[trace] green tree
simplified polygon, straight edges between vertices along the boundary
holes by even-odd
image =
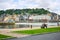
[[[12,14],[14,13],[14,9],[9,9],[4,12],[7,14],[13,15]]]
[[[0,15],[5,13],[5,11],[4,10],[0,10]]]

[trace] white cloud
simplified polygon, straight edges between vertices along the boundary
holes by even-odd
[[[13,1],[14,0],[0,0],[0,10],[3,9],[3,10],[8,9],[16,8],[14,7],[16,6]]]
[[[57,12],[59,12],[60,10],[60,3],[59,5],[60,1],[59,3],[60,0],[0,0],[0,10],[3,9],[14,9],[27,8],[46,8],[44,9],[50,8],[50,11]]]

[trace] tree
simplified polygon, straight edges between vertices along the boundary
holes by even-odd
[[[4,12],[7,14],[13,15],[12,14],[14,13],[14,9],[9,9]]]
[[[4,10],[0,10],[0,15],[5,13],[5,11]]]
[[[21,14],[21,10],[19,9],[17,9],[13,11],[15,12],[13,13],[17,14]]]
[[[1,10],[0,13],[0,14],[4,14],[3,13],[12,15],[13,13],[18,14],[24,13],[35,14],[41,15],[42,14],[46,14],[50,11],[43,9],[45,8],[39,8],[41,9],[35,8],[37,9],[10,9],[3,11],[5,10]]]

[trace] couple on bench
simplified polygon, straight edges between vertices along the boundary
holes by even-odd
[[[45,24],[42,24],[41,28],[47,28],[47,24],[43,23]]]

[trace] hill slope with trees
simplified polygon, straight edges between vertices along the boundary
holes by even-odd
[[[26,13],[33,14],[39,14],[37,15],[45,14],[49,13],[49,11],[44,9],[45,8],[39,8],[41,9],[35,8],[37,9],[10,9],[4,10],[0,10],[0,15],[6,13],[4,14],[8,14],[12,15],[13,13],[16,14]]]

